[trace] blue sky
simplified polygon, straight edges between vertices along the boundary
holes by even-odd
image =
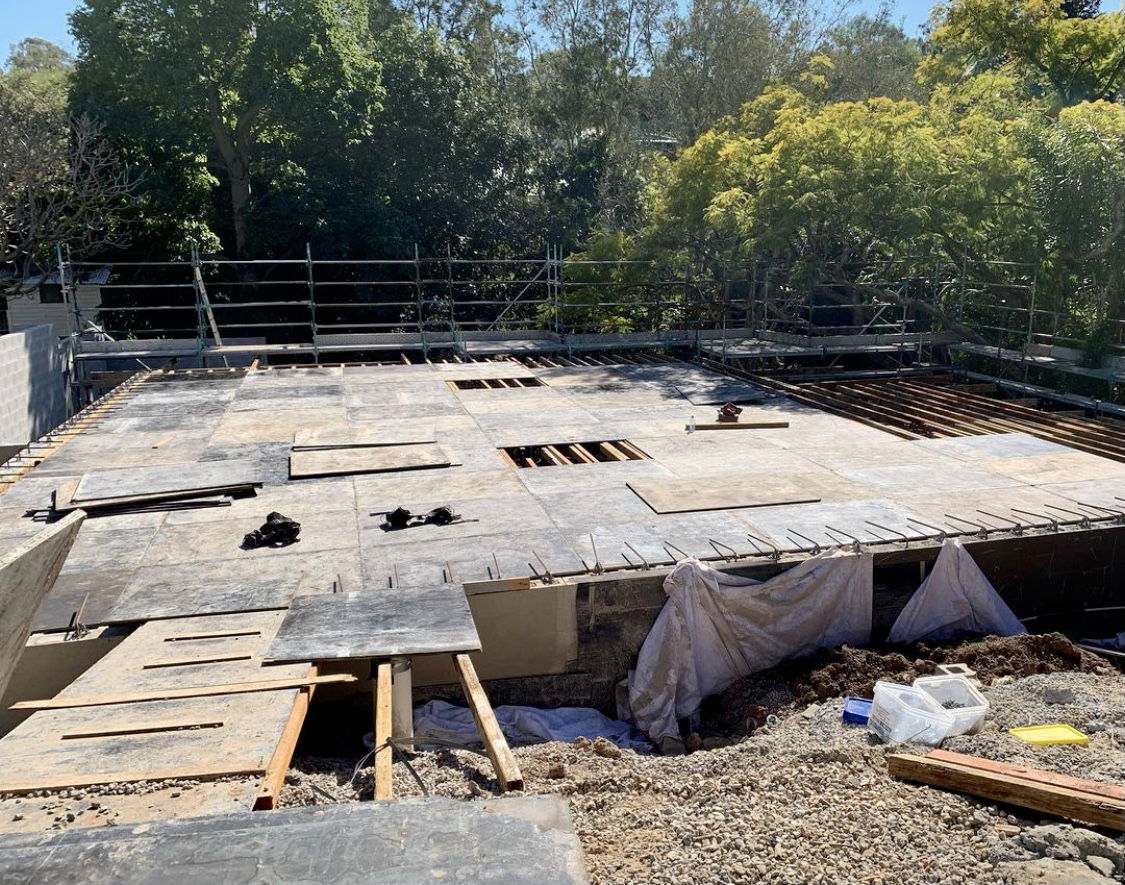
[[[8,45],[30,36],[41,37],[73,50],[73,43],[67,29],[67,15],[80,4],[75,0],[0,0],[0,53],[6,56]],[[900,0],[892,4],[895,8],[897,17],[901,17],[909,30],[913,30],[927,18],[933,0]],[[862,5],[877,8],[879,0],[862,0]]]
[[[6,56],[9,45],[29,36],[41,37],[73,50],[73,42],[68,32],[67,16],[78,4],[77,0],[0,0],[0,57]],[[913,32],[927,19],[933,0],[893,0],[892,5],[896,18],[902,21],[908,32]],[[1123,0],[1103,0],[1103,9],[1115,9],[1121,6]],[[879,0],[859,0],[859,5],[873,10],[879,6]]]

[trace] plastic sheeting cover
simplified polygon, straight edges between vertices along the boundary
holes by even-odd
[[[891,628],[888,640],[895,643],[908,643],[923,640],[943,640],[956,638],[967,633],[1003,636],[1023,634],[1027,631],[992,586],[959,539],[946,539],[929,575],[913,595]]]
[[[628,703],[633,720],[659,745],[664,738],[679,739],[678,719],[694,716],[705,697],[721,691],[738,678],[775,666],[785,659],[844,644],[865,645],[870,640],[873,590],[872,555],[834,551],[820,554],[767,581],[759,582],[722,573],[697,560],[682,560],[666,578],[664,586],[668,599],[639,652],[637,667],[628,678]]]
[[[591,708],[572,708],[542,709],[531,706],[497,706],[494,711],[502,731],[511,744],[524,744],[551,741],[570,742],[579,737],[591,739],[603,737],[622,747],[651,752],[652,747],[645,737],[628,723],[614,720]],[[471,711],[436,699],[420,706],[414,712],[415,742],[424,745],[428,738],[464,745],[480,743],[480,733]]]

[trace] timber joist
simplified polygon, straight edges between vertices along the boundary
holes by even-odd
[[[702,364],[783,394],[796,401],[888,432],[903,439],[942,438],[1000,433],[1023,433],[1101,457],[1125,463],[1125,426],[1117,426],[1068,411],[1047,411],[1036,408],[1026,400],[1012,401],[985,395],[998,390],[992,383],[960,384],[950,375],[802,380],[799,376],[786,378],[754,374],[704,357]]]
[[[787,383],[774,378],[757,380],[798,400],[864,423],[883,422],[883,429],[901,436],[904,428],[928,437],[972,436],[993,433],[1023,433],[1108,459],[1125,462],[1125,431],[1069,412],[1060,413],[1040,410],[1022,402],[1016,403],[983,395],[994,388],[989,385],[958,385],[939,375],[935,379],[898,378]]]

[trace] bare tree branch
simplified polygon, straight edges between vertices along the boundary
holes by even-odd
[[[79,258],[127,245],[126,210],[139,182],[103,136],[102,126],[86,116],[76,117],[35,106],[0,87],[0,265],[12,272],[10,279],[0,281],[0,293],[11,296],[26,293],[25,280],[53,263],[52,251],[60,244]]]

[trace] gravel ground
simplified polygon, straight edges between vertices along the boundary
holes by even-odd
[[[969,797],[892,780],[886,773],[884,755],[892,749],[878,744],[865,730],[841,724],[842,700],[828,700],[791,714],[734,745],[673,757],[644,756],[603,742],[554,743],[515,749],[529,792],[568,796],[593,883],[690,883],[709,882],[816,883],[1012,883],[1046,872],[1046,864],[1070,864],[1065,873],[1074,882],[1105,883],[1116,859],[1086,854],[1096,850],[1110,854],[1124,842],[1088,849],[1030,836],[1044,820],[1019,817]],[[1056,673],[1015,680],[988,689],[996,712],[983,734],[951,740],[948,748],[1009,760],[1015,758],[1058,771],[1119,781],[1125,764],[1125,683],[1119,675]],[[356,760],[299,760],[290,774],[282,804],[313,804],[371,798],[371,769],[363,767],[349,786]],[[471,752],[445,750],[414,755],[412,766],[430,794],[469,799],[495,793],[488,760]],[[1067,721],[1092,733],[1090,747],[1035,749],[999,731],[1029,721]],[[404,764],[395,763],[396,795],[420,795],[420,788]],[[1043,696],[1048,687],[1070,702],[1048,705]],[[1066,833],[1087,834],[1086,828],[1057,825]]]

